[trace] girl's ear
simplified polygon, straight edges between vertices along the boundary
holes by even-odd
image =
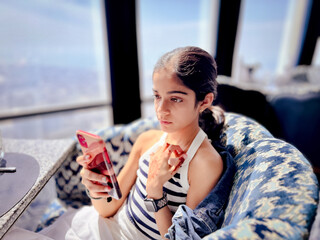
[[[200,107],[200,112],[204,111],[207,108],[211,106],[214,99],[214,94],[212,93],[208,93],[205,97],[203,101],[201,102]]]

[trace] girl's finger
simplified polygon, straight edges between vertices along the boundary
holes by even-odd
[[[83,166],[87,166],[88,164],[91,160],[91,155],[89,154],[85,154],[87,155],[78,156],[76,160],[78,164],[82,165]]]
[[[170,166],[174,166],[178,165],[179,161],[179,159],[177,158],[169,158],[168,163]]]
[[[90,196],[96,198],[101,198],[99,197],[108,199],[110,198],[110,194],[109,196],[108,192],[104,191],[99,191],[101,192],[97,191],[98,192],[89,189],[88,187],[89,192]],[[111,200],[108,200],[108,201],[109,202]]]
[[[153,155],[163,153],[161,152],[165,152],[169,145],[170,144],[166,143],[163,145],[158,147],[155,151],[155,152],[152,153]]]
[[[111,189],[110,185],[106,185],[98,184],[87,179],[82,179],[82,184],[86,186],[87,189],[91,192],[97,193],[100,192],[107,193],[111,191]]]
[[[85,156],[81,155],[76,158],[76,162],[81,165],[82,165],[82,164],[84,161],[84,157]]]
[[[99,198],[99,197],[107,199],[107,200],[109,203],[112,199],[108,193],[102,192],[96,192],[94,197]]]
[[[170,172],[172,176],[176,174],[181,166],[181,164],[176,165],[178,166],[171,166],[169,170],[169,172]]]
[[[162,147],[162,151],[166,151],[170,146],[170,144],[169,143],[165,143]]]
[[[157,150],[154,155],[158,155],[159,153],[159,156],[164,156],[166,158],[170,157],[170,156],[172,152],[169,150],[168,149],[170,145],[171,144],[165,143],[164,145],[160,146]],[[165,155],[162,154],[165,153]]]
[[[168,147],[168,151],[173,152],[174,152],[176,156],[179,156],[183,154],[184,152],[179,145],[171,145]]]
[[[109,180],[107,176],[102,174],[96,173],[88,169],[84,168],[83,168],[80,173],[80,176],[81,174],[82,178],[85,178],[91,181],[95,181],[103,183],[107,183]]]
[[[171,158],[168,160],[168,164],[171,166],[169,170],[173,176],[175,174],[184,162],[187,156],[188,155],[184,154],[183,155],[177,158]]]

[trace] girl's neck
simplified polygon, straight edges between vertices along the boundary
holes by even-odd
[[[193,140],[197,134],[199,132],[200,128],[198,125],[197,127],[189,128],[181,130],[177,132],[169,133],[168,134],[166,138],[166,142],[170,144],[177,145],[179,145],[183,151],[187,151],[191,144]]]

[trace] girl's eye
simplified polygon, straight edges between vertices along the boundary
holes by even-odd
[[[153,99],[160,99],[160,96],[156,94],[152,96],[155,98]]]
[[[182,102],[182,99],[178,98],[171,98],[171,101],[178,103]]]

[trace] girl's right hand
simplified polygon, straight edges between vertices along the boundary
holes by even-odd
[[[85,157],[89,155],[84,155],[86,156],[78,156],[76,160],[79,164],[83,166],[82,171],[81,169],[80,174],[82,178],[81,182],[89,191],[91,196],[95,198],[99,198],[100,197],[104,198],[108,198],[111,196],[107,193],[111,190],[111,186],[107,185],[102,185],[104,184],[108,184],[109,180],[109,177],[105,175],[94,172],[89,169],[88,168],[88,164],[90,161],[90,157]]]
[[[178,171],[178,167],[183,163],[186,157],[186,153],[177,145],[171,145],[167,143],[158,148],[155,152],[150,154],[150,158],[148,175],[146,188],[147,194],[149,197],[157,199],[163,197],[163,185]]]

